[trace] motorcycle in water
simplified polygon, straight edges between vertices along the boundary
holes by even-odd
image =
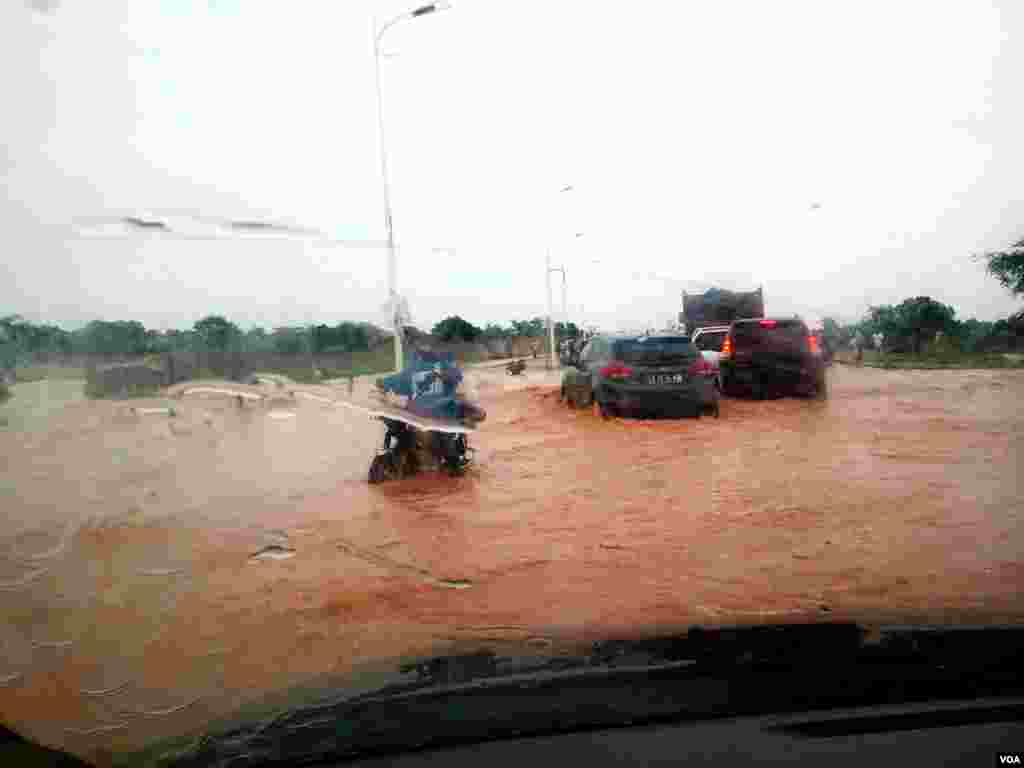
[[[407,369],[392,376],[378,379],[377,387],[380,394],[404,395],[409,398],[404,407],[384,406],[375,414],[386,426],[383,447],[373,459],[367,476],[370,484],[409,477],[427,469],[438,469],[452,476],[461,475],[472,461],[473,452],[469,445],[468,434],[487,417],[482,408],[466,399],[459,391],[463,373],[449,360],[429,360],[419,357]]]

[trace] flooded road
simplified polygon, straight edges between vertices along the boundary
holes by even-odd
[[[249,405],[216,394],[126,402],[72,401],[49,411],[45,429],[0,429],[0,605],[0,718],[29,737],[94,758],[187,733],[247,705],[263,715],[285,705],[299,685],[313,690],[333,679],[356,689],[394,671],[399,659],[483,645],[547,648],[610,635],[669,632],[691,625],[846,619],[896,623],[1019,622],[1024,618],[1024,487],[1024,374],[1007,371],[890,371],[835,367],[829,400],[723,401],[721,419],[602,421],[595,413],[571,411],[558,400],[556,381],[539,370],[509,378],[501,368],[473,373],[488,419],[473,440],[479,464],[462,479],[428,475],[371,488],[364,476],[384,428],[358,413],[276,391],[273,401]]]

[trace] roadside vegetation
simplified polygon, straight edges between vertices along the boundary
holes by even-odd
[[[925,296],[908,298],[899,304],[871,306],[859,322],[843,325],[831,318],[826,318],[823,323],[823,335],[826,347],[833,351],[836,361],[881,368],[924,369],[1021,368],[1019,350],[1024,353],[1024,311],[996,321],[958,320],[953,308]]]
[[[155,330],[133,320],[97,320],[71,332],[51,324],[35,323],[13,314],[0,317],[0,396],[10,395],[9,383],[57,379],[87,379],[87,366],[128,362],[159,367],[170,353],[188,362],[189,378],[220,378],[239,370],[280,373],[301,382],[376,374],[392,369],[394,357],[393,335],[367,322],[348,322],[267,329],[257,326],[245,331],[222,315],[210,314],[186,329]],[[1012,355],[1024,349],[1024,311],[996,321],[957,318],[954,308],[927,296],[915,296],[894,305],[871,306],[859,322],[843,324],[830,317],[823,320],[824,343],[843,362],[859,347],[863,364],[889,368],[1013,368],[1021,365]],[[488,355],[472,346],[514,337],[545,338],[546,324],[542,317],[479,326],[454,314],[433,325],[430,340],[459,346],[459,357],[465,362],[478,362]],[[1024,296],[1024,238],[1003,250],[977,256],[988,272],[1015,296]],[[557,341],[579,335],[576,324],[557,322],[554,329]]]
[[[1009,369],[1024,368],[1024,354],[1004,353],[972,353],[955,352],[940,354],[887,353],[879,350],[865,350],[859,362],[853,351],[843,351],[837,354],[835,360],[840,363],[885,369],[936,369]]]
[[[521,321],[514,320],[506,325],[489,323],[483,329],[456,315],[441,320],[433,326],[430,334],[444,342],[470,342],[480,339],[492,339],[518,337],[544,337],[547,328],[545,319],[540,317]],[[554,330],[556,338],[576,337],[580,332],[575,323],[556,321]]]
[[[229,377],[240,372],[277,373],[303,383],[376,374],[391,371],[394,363],[394,342],[392,334],[369,323],[343,322],[332,326],[321,324],[273,328],[253,327],[245,331],[222,315],[207,315],[188,329],[152,330],[137,321],[95,321],[71,332],[55,325],[34,323],[14,314],[0,317],[0,373],[7,384],[48,380],[84,380],[85,393],[92,398],[112,395],[90,370],[120,363],[165,370],[168,356],[174,356],[175,374],[192,379]],[[543,337],[546,326],[541,318],[478,327],[456,315],[435,324],[429,342],[456,345],[458,358],[465,363],[481,362],[489,357],[484,345],[489,340],[518,336]],[[118,396],[145,396],[156,392],[154,384],[118,384]],[[555,331],[559,338],[575,333],[575,325],[558,323]]]
[[[835,360],[888,369],[986,369],[1021,368],[1024,357],[1024,310],[993,322],[974,319],[959,320],[953,308],[926,296],[906,298],[901,304],[871,306],[859,322],[844,325],[831,318],[823,319],[823,334],[826,345],[836,353]],[[1011,244],[1007,249],[977,255],[975,259],[984,263],[986,271],[1014,296],[1024,296],[1024,238]]]

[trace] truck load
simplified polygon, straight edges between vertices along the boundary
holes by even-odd
[[[709,289],[702,294],[690,294],[683,292],[683,309],[678,318],[686,333],[692,335],[698,329],[711,326],[728,326],[735,320],[739,319],[764,317],[763,286],[754,291],[746,292],[737,292],[714,288]]]

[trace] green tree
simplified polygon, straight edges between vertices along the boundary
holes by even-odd
[[[287,355],[298,355],[310,350],[312,339],[312,333],[303,327],[280,327],[275,329],[272,335],[273,348],[280,354]]]
[[[318,325],[314,325],[311,330],[311,341],[314,354],[320,354],[326,351],[338,348],[343,347],[335,329],[323,324]]]
[[[21,336],[21,327],[24,321],[20,315],[12,314],[0,318],[0,370],[7,371],[12,371],[16,368],[25,352]]]
[[[939,332],[949,335],[955,333],[956,327],[955,310],[951,306],[942,304],[928,297],[924,296],[904,300],[897,309],[905,328],[909,333],[914,354],[920,354],[926,343],[931,343]]]
[[[555,322],[555,333],[556,337],[561,339],[570,338],[576,338],[579,334],[579,329],[576,324],[571,322],[567,323],[559,322]]]
[[[510,329],[495,323],[488,323],[483,330],[483,335],[488,338],[503,338],[509,336],[511,333]]]
[[[368,350],[370,347],[370,325],[363,323],[357,324],[348,324],[350,329],[349,335],[350,341],[350,349],[355,350]]]
[[[929,297],[923,296],[906,299],[898,305],[884,305],[871,307],[860,325],[861,334],[870,337],[877,333],[882,335],[884,347],[887,351],[920,353],[926,343],[933,341],[939,331],[951,336],[957,334],[958,326],[953,308],[935,301]]]
[[[445,318],[433,326],[431,333],[445,342],[458,341],[472,341],[482,334],[482,330],[459,316],[455,315]]]
[[[986,262],[986,271],[997,279],[1001,284],[1015,295],[1024,295],[1024,239],[1020,239],[1009,246],[1006,250],[989,252],[983,254],[981,258]]]
[[[175,351],[183,351],[193,349],[197,344],[197,338],[195,332],[191,330],[182,331],[177,329],[167,331],[165,335],[166,343],[170,350]]]
[[[15,315],[10,315],[0,320],[5,336],[17,344],[22,351],[30,355],[38,355],[48,353],[55,353],[68,350],[70,345],[70,338],[67,332],[54,325],[33,323]]]
[[[318,354],[329,352],[346,352],[369,349],[370,343],[370,336],[369,325],[361,323],[342,322],[332,327],[322,324],[313,327],[311,338],[314,352]]]
[[[544,335],[547,327],[545,318],[536,317],[532,319],[524,321],[517,321],[513,320],[510,324],[513,330],[514,335],[532,337],[539,337]]]
[[[242,340],[245,349],[250,352],[268,352],[274,349],[273,343],[271,337],[263,327],[256,326],[246,331]]]
[[[95,320],[86,325],[77,336],[77,345],[81,351],[91,354],[107,356],[127,356],[142,355],[146,353],[147,341],[145,327],[139,321],[109,321]]]
[[[210,315],[194,323],[193,329],[198,341],[205,350],[227,351],[242,333],[238,327],[220,315]]]
[[[993,323],[972,318],[960,323],[956,330],[956,340],[959,347],[964,353],[974,353],[984,351],[988,340],[992,333]]]
[[[144,334],[146,354],[156,354],[168,352],[170,347],[167,337],[154,329],[147,329]]]
[[[991,328],[983,342],[985,349],[994,351],[1017,350],[1019,346],[1019,342],[1024,333],[1024,312],[1020,312],[1003,319],[998,320],[991,324]]]

